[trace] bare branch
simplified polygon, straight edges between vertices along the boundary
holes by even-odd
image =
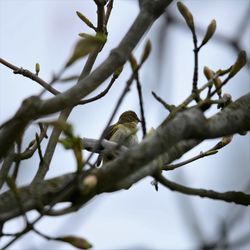
[[[156,179],[164,186],[172,190],[173,191],[177,191],[185,194],[199,196],[203,198],[209,198],[217,200],[223,200],[221,201],[231,202],[242,205],[250,205],[250,194],[246,194],[242,192],[230,191],[223,193],[216,192],[212,190],[198,189],[194,188],[190,188],[176,183],[168,180],[161,175],[159,175]]]
[[[103,192],[111,190],[120,182],[129,176],[141,171],[145,172],[145,168],[148,164],[156,159],[169,150],[173,149],[179,143],[186,139],[200,139],[194,142],[194,146],[201,140],[207,138],[214,138],[232,134],[242,130],[246,131],[250,130],[250,116],[249,112],[250,100],[250,93],[249,93],[228,106],[217,114],[207,120],[199,109],[191,109],[178,113],[169,123],[161,125],[151,136],[145,138],[142,143],[124,152],[118,157],[112,161],[104,165],[99,169],[95,169],[91,170],[91,174],[96,176],[98,180],[97,186],[91,192],[81,196],[81,203],[83,204],[96,195]],[[65,192],[65,185],[69,185],[70,189],[72,193],[62,198],[68,200],[78,189],[74,180],[74,174],[66,175],[62,178],[58,177],[47,182],[47,186],[43,185],[44,188],[41,195],[43,204],[48,204],[54,197],[58,195],[58,190]],[[18,210],[15,209],[15,200],[8,191],[0,196],[0,220],[7,220],[18,215]],[[36,208],[36,202],[30,199],[30,187],[25,187],[20,190],[20,195],[24,204],[25,211]],[[149,171],[146,172],[152,176],[162,165],[159,159],[154,162],[158,163]],[[90,173],[86,172],[82,176],[83,180]],[[145,175],[137,176],[138,180],[146,176]],[[65,177],[67,181],[62,181]],[[51,191],[51,185],[54,185]]]
[[[110,81],[108,85],[105,90],[100,93],[97,95],[91,98],[79,101],[78,104],[83,105],[84,105],[91,102],[95,101],[101,98],[107,94],[110,89],[113,85],[113,84],[116,80],[118,78],[113,76]]]
[[[45,89],[54,95],[60,94],[60,92],[55,89],[45,81],[39,77],[37,76],[39,75],[35,74],[28,70],[21,68],[18,67],[8,62],[2,58],[0,58],[0,63],[13,70],[14,74],[20,74],[38,83]]]
[[[0,132],[1,145],[0,146],[0,157],[6,154],[10,146],[17,136],[15,131],[23,130],[31,120],[37,119],[39,117],[54,113],[73,105],[93,91],[119,67],[123,65],[131,52],[144,34],[154,21],[162,14],[165,9],[172,1],[168,0],[158,1],[153,2],[149,1],[144,5],[134,23],[121,42],[118,47],[111,52],[109,57],[91,74],[87,77],[83,79],[75,86],[65,92],[47,100],[40,100],[39,98],[33,99],[28,98],[22,105],[16,114]],[[18,118],[22,116],[22,120]],[[28,107],[29,112],[26,111]]]

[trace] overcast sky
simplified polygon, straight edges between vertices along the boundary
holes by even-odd
[[[128,190],[100,196],[76,213],[57,218],[46,218],[36,225],[45,233],[54,236],[73,234],[85,237],[94,245],[94,249],[193,249],[204,239],[216,239],[220,222],[225,219],[236,206],[212,200],[184,196],[161,187],[158,193],[150,184],[152,178],[146,178]],[[53,72],[58,72],[68,57],[80,32],[92,33],[80,20],[74,12],[78,10],[95,22],[95,5],[90,0],[33,0],[0,0],[0,51],[1,57],[18,66],[32,70],[37,61],[41,66],[40,76],[49,82]],[[141,76],[147,124],[148,129],[158,126],[167,114],[163,107],[155,101],[151,94],[152,89],[169,103],[177,104],[190,94],[193,70],[192,38],[188,29],[170,25],[167,31],[164,18],[160,18],[153,26],[136,50],[135,55],[140,56],[143,45],[148,37],[152,42],[153,49],[149,59],[141,71]],[[223,192],[230,190],[242,190],[249,181],[250,150],[249,135],[243,136],[235,135],[233,142],[214,156],[198,161],[167,175],[171,179],[193,187],[212,189]],[[249,0],[212,0],[206,1],[190,0],[184,2],[193,14],[197,25],[205,28],[213,18],[217,20],[217,33],[230,37],[236,36],[240,23],[247,10]],[[98,138],[108,119],[127,79],[130,71],[129,67],[125,67],[124,71],[107,96],[95,103],[78,107],[71,114],[69,122],[73,124],[75,133],[83,137]],[[40,93],[42,87],[28,79],[14,74],[8,69],[0,65],[0,124],[13,115],[25,97]],[[116,0],[108,28],[109,32],[108,41],[96,64],[100,64],[123,37],[139,11],[136,0]],[[206,45],[200,54],[200,84],[205,83],[205,79],[201,74],[205,64],[215,70],[228,67],[234,62],[237,55],[231,47],[219,42],[214,39]],[[75,163],[71,153],[58,146],[47,178],[75,171]],[[29,233],[15,244],[11,249],[73,249],[69,245],[55,242],[48,242],[33,233]],[[231,94],[234,100],[250,90],[249,70],[244,69],[226,86],[225,91]],[[30,181],[36,171],[39,156],[35,155],[31,160],[22,162],[19,183],[23,185]],[[238,209],[244,216],[229,236],[233,239],[250,229],[250,209],[239,206]],[[132,109],[139,113],[139,108],[136,91],[133,87],[119,109],[118,115],[125,110]],[[211,140],[194,149],[180,160],[186,159],[208,149],[219,140]],[[250,34],[249,24],[247,30],[242,34],[241,45],[249,54]],[[23,224],[22,218],[7,223],[5,230],[9,232],[18,230]],[[83,62],[81,60],[65,73],[65,76],[80,73]],[[33,124],[25,135],[24,145],[32,139],[37,129]],[[73,86],[73,82],[54,86],[61,91]],[[169,10],[180,18],[174,1]],[[30,211],[29,215],[32,219],[38,213]],[[165,49],[159,49],[159,41],[163,43]],[[200,229],[193,231],[197,221]],[[104,85],[93,93],[93,95],[100,92]],[[52,97],[48,93],[44,98]],[[47,143],[43,143],[44,150]]]

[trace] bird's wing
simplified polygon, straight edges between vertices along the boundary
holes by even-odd
[[[111,138],[115,131],[114,132],[114,128],[116,124],[109,126],[104,133],[104,139],[109,140]],[[100,153],[97,159],[96,166],[100,166],[103,159],[103,155]]]
[[[110,140],[110,139],[114,133],[115,132],[115,128],[116,124],[109,126],[106,130],[104,135],[104,139],[109,140]]]

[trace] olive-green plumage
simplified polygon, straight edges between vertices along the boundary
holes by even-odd
[[[120,115],[118,122],[108,127],[105,133],[105,139],[112,141],[124,146],[129,147],[138,144],[138,139],[136,134],[137,130],[137,125],[140,121],[140,120],[134,111],[126,111]],[[113,159],[115,155],[109,154],[109,155],[102,156],[104,155],[99,155],[97,163],[97,165],[101,165],[100,164],[103,159],[103,163]]]

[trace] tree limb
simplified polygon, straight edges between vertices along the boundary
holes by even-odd
[[[158,163],[160,157],[167,152],[174,152],[178,157],[178,149],[177,145],[186,140],[190,142],[189,148],[186,144],[187,151],[192,146],[197,145],[201,140],[229,135],[242,131],[246,131],[250,130],[250,116],[249,112],[250,98],[250,93],[249,93],[228,106],[217,114],[208,119],[206,119],[201,111],[197,108],[184,111],[177,114],[175,118],[157,129],[153,134],[148,136],[138,145],[121,153],[119,157],[97,169],[83,173],[82,180],[89,175],[95,175],[97,179],[97,185],[89,192],[79,194],[77,183],[74,180],[74,174],[69,174],[49,180],[43,181],[41,193],[42,203],[46,205],[61,192],[65,192],[64,188],[69,184],[72,192],[62,199],[72,201],[72,197],[77,196],[81,204],[85,204],[90,199],[98,194],[112,190],[117,190],[119,186],[121,189],[125,186],[117,185],[131,175],[137,177],[132,181],[137,181],[145,177],[145,175],[152,175],[159,171],[162,164]],[[8,190],[0,196],[0,221],[4,221],[21,214],[15,204],[16,201]],[[36,208],[36,204],[32,196],[30,187],[19,188],[21,197],[25,211],[31,210]],[[170,162],[173,158],[169,157]]]
[[[161,175],[159,175],[156,179],[164,186],[172,190],[172,191],[176,191],[185,194],[199,196],[203,198],[208,198],[225,201],[227,202],[231,202],[242,205],[250,205],[250,195],[242,192],[230,191],[222,193],[217,192],[212,190],[200,189],[187,187],[176,183],[169,180],[165,178]]]
[[[0,133],[0,159],[4,156],[17,137],[17,131],[23,130],[27,126],[29,122],[40,117],[57,112],[75,104],[94,90],[105,80],[119,67],[123,65],[126,61],[131,52],[135,47],[148,29],[159,16],[163,13],[165,9],[173,0],[158,0],[156,1],[149,1],[145,2],[132,26],[120,43],[117,48],[113,49],[107,59],[94,71],[88,76],[80,81],[77,85],[62,93],[52,98],[45,100],[41,100],[40,98],[36,97],[27,98],[22,104],[15,116],[2,126]]]

